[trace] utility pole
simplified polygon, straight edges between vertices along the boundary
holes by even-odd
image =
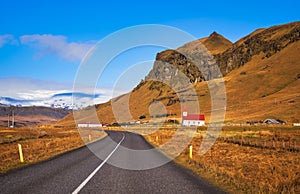
[[[12,128],[14,128],[14,110],[12,110]]]
[[[15,115],[14,111],[14,107],[11,106],[7,108],[8,112],[7,110],[8,114],[8,124],[7,122],[8,128],[14,128],[15,123],[13,122],[15,122],[14,113]],[[11,120],[12,118],[12,122]]]
[[[9,107],[11,106],[7,107],[7,112],[8,118],[7,127],[10,128],[10,121],[11,111],[11,107]]]
[[[8,129],[10,126],[10,113],[8,111]]]

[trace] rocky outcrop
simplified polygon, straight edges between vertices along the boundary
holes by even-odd
[[[165,82],[173,86],[184,86],[185,84],[198,82],[207,81],[211,79],[217,78],[222,76],[217,64],[214,59],[212,54],[216,54],[224,51],[232,46],[231,42],[222,36],[215,32],[213,32],[209,37],[190,42],[175,50],[168,50],[158,53],[153,68],[150,72],[146,77],[146,80],[151,80],[151,79]]]
[[[198,40],[185,44],[181,47],[176,50],[167,50],[157,54],[155,62],[153,68],[150,72],[146,77],[146,80],[153,80],[162,81],[172,86],[182,86],[186,84],[191,83],[205,81],[215,78],[221,77],[220,72],[216,63],[213,57],[203,44]]]

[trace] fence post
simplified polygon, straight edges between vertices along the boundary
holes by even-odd
[[[241,141],[240,142],[241,146],[243,146],[243,134],[241,137]]]

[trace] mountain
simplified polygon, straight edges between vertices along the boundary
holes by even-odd
[[[59,93],[54,95],[47,98],[34,100],[20,99],[13,98],[9,97],[0,97],[0,104],[8,106],[39,106],[49,107],[54,108],[69,109],[76,110],[94,104],[93,100],[100,97],[100,94],[95,94],[77,93],[68,92],[64,93]],[[74,104],[72,99],[76,99],[77,104]]]
[[[12,123],[12,115],[14,115],[14,122],[15,120],[14,126],[18,127],[31,125],[42,124],[53,123],[64,117],[72,112],[71,110],[58,108],[41,107],[37,106],[18,107],[16,106],[0,106],[0,126],[4,127],[8,126],[8,114],[10,117],[10,126]]]
[[[109,123],[116,122],[115,117],[123,113],[122,119],[118,119],[119,123],[129,121],[131,115],[135,121],[142,115],[146,116],[146,120],[150,120],[151,109],[159,109],[163,104],[165,116],[169,119],[181,119],[181,107],[183,103],[191,110],[195,100],[199,100],[200,111],[206,115],[206,122],[210,123],[211,105],[211,92],[207,84],[218,85],[222,74],[226,90],[226,115],[225,122],[236,123],[273,118],[284,120],[289,123],[300,122],[300,93],[300,55],[300,21],[263,29],[259,29],[232,44],[219,34],[213,33],[209,37],[197,40],[186,44],[176,50],[168,50],[158,53],[152,69],[142,82],[131,92],[116,98],[104,104],[97,105],[96,109],[100,122]],[[62,120],[57,124],[72,123],[72,114]],[[81,120],[91,120],[90,116],[83,116]],[[152,115],[152,117],[160,117],[160,115]],[[196,96],[192,91],[196,90]]]

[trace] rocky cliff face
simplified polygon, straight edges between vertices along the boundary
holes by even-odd
[[[146,80],[150,80],[151,79],[160,81],[171,82],[176,85],[178,81],[179,82],[192,82],[205,80],[202,74],[197,67],[192,61],[192,60],[188,58],[184,55],[178,51],[174,50],[167,50],[157,54],[155,63],[154,64],[153,68],[150,72],[146,78]],[[180,73],[183,73],[184,75],[180,75]]]
[[[186,44],[176,50],[168,50],[158,53],[153,68],[150,72],[146,77],[146,80],[152,80],[150,79],[166,82],[172,86],[180,85],[182,86],[186,84],[191,83],[201,82],[205,80],[209,80],[215,78],[221,77],[221,75],[216,62],[211,54],[209,50],[207,50],[206,45],[210,48],[214,48],[213,53],[218,53],[228,47],[231,46],[231,42],[214,32],[210,37],[194,41]]]

